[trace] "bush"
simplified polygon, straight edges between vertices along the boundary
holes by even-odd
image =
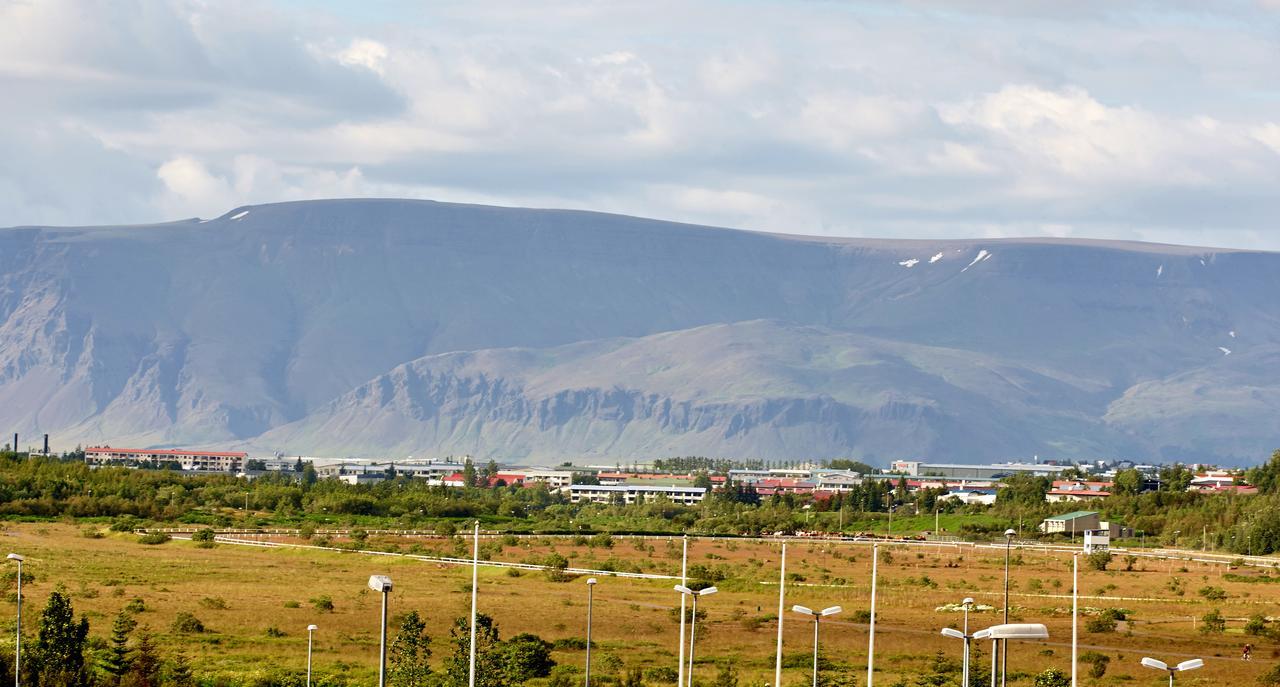
[[[135,597],[125,605],[123,610],[133,614],[142,613],[147,610],[143,599]]]
[[[1112,560],[1112,554],[1108,551],[1096,551],[1086,556],[1086,563],[1089,568],[1096,571],[1105,571],[1108,565]]]
[[[285,632],[274,626],[271,626],[266,629],[265,633],[267,637],[278,638],[287,636]]]
[[[1202,624],[1199,629],[1200,633],[1205,634],[1221,634],[1225,632],[1226,626],[1226,621],[1217,608],[1201,617]]]
[[[202,528],[193,533],[191,538],[198,548],[214,548],[215,544],[215,534],[213,528]]]
[[[1280,687],[1280,664],[1277,664],[1257,678],[1258,683],[1266,687]]]
[[[82,534],[85,538],[96,539],[100,539],[105,537],[105,534],[95,525],[86,525],[82,530]]]
[[[295,609],[300,607],[300,603],[295,600],[288,600],[283,603],[284,608]]]
[[[200,600],[199,604],[204,608],[214,610],[227,610],[229,606],[223,597],[205,597]]]
[[[1219,601],[1228,598],[1226,593],[1221,587],[1206,586],[1201,588],[1198,592],[1204,599]]]
[[[310,599],[310,602],[316,610],[323,612],[334,612],[334,604],[330,596],[326,595],[323,595]]]
[[[171,540],[171,538],[169,534],[158,532],[154,532],[139,536],[138,541],[140,544],[149,545],[156,545],[163,544]]]
[[[1111,658],[1107,655],[1093,651],[1087,651],[1079,655],[1079,661],[1089,664],[1089,675],[1095,679],[1102,678],[1106,672]]]
[[[1035,676],[1034,681],[1035,687],[1070,687],[1070,678],[1057,668],[1050,668]]]
[[[1249,619],[1244,627],[1245,633],[1252,636],[1261,636],[1267,634],[1267,618],[1261,614],[1253,614]]]
[[[200,620],[192,614],[187,612],[181,612],[176,615],[171,627],[171,631],[178,634],[196,634],[205,632],[206,628]]]
[[[1104,613],[1104,614],[1091,618],[1086,621],[1086,631],[1093,633],[1110,633],[1116,630],[1117,622],[1114,616]]]

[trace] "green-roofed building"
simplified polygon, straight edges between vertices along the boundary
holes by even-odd
[[[1095,511],[1076,511],[1047,518],[1040,526],[1040,530],[1045,533],[1059,533],[1076,534],[1091,530],[1098,530],[1101,526],[1099,513]]]

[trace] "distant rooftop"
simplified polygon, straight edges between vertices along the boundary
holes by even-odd
[[[1098,514],[1096,511],[1075,511],[1065,514],[1046,518],[1047,521],[1062,521],[1071,520]]]

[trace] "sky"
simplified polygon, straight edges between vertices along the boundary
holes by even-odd
[[[576,208],[786,233],[915,238],[1071,236],[1280,250],[1280,0],[1127,2],[1123,0],[921,0],[849,2],[811,0],[473,1],[307,0],[0,0],[0,225],[137,223],[221,215],[238,205],[326,197],[404,197],[519,206]]]

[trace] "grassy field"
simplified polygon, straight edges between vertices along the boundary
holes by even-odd
[[[59,583],[72,593],[77,611],[89,615],[94,636],[106,637],[114,614],[136,597],[147,607],[138,619],[157,633],[163,650],[186,652],[199,675],[240,675],[305,667],[306,625],[316,623],[316,673],[345,674],[355,681],[375,679],[379,599],[364,587],[370,573],[389,574],[397,583],[391,599],[392,615],[415,609],[427,617],[438,661],[449,653],[448,625],[468,611],[470,570],[400,557],[301,549],[264,549],[224,544],[204,550],[185,540],[147,547],[129,533],[87,539],[78,526],[60,523],[9,524],[2,533],[4,550],[23,552],[37,581],[24,588],[29,634],[48,593]],[[1251,684],[1280,658],[1275,641],[1243,634],[1244,619],[1253,614],[1275,614],[1280,578],[1252,569],[1139,559],[1130,571],[1119,555],[1106,572],[1081,570],[1081,606],[1093,614],[1105,608],[1124,608],[1128,617],[1112,632],[1080,632],[1082,647],[1111,657],[1105,676],[1094,680],[1081,664],[1081,685],[1164,684],[1166,677],[1137,663],[1146,654],[1172,663],[1191,657],[1205,657],[1206,668],[1180,677],[1178,685]],[[892,547],[880,564],[876,684],[889,685],[930,672],[936,653],[959,657],[959,642],[939,636],[940,627],[960,624],[961,613],[938,608],[967,596],[999,609],[1004,558],[998,549]],[[708,613],[698,630],[698,677],[710,681],[717,661],[733,660],[747,686],[772,683],[779,548],[775,543],[698,539],[690,543],[690,562],[730,574],[700,607]],[[788,571],[795,574],[786,602],[816,607],[843,604],[845,613],[823,624],[824,655],[865,682],[867,628],[857,613],[869,608],[870,547],[862,544],[790,544]],[[670,581],[602,577],[595,593],[594,668],[675,666],[678,625],[671,609],[679,602]],[[1015,551],[1012,573],[1012,620],[1048,624],[1051,640],[1013,646],[1010,669],[1024,676],[1013,683],[1030,684],[1028,675],[1055,666],[1069,672],[1071,571],[1069,554]],[[481,568],[480,609],[496,619],[504,637],[527,631],[551,640],[584,636],[587,589],[581,578],[556,583],[541,573]],[[495,560],[537,561],[554,550],[578,567],[621,566],[662,574],[679,571],[678,540],[616,538],[611,548],[534,537],[485,545]],[[786,621],[787,685],[807,684],[813,625],[789,612]],[[382,539],[368,546],[454,554],[458,542]],[[172,634],[169,626],[179,612],[193,613],[209,628],[204,634]],[[1200,634],[1200,617],[1217,608],[1228,620],[1226,634]],[[972,629],[1000,622],[998,609],[972,615]],[[556,651],[558,663],[581,666],[583,651]],[[1241,662],[1238,653],[1247,640],[1255,645],[1255,661]],[[317,610],[312,599],[331,597],[333,611]],[[12,596],[4,617],[13,618]]]

